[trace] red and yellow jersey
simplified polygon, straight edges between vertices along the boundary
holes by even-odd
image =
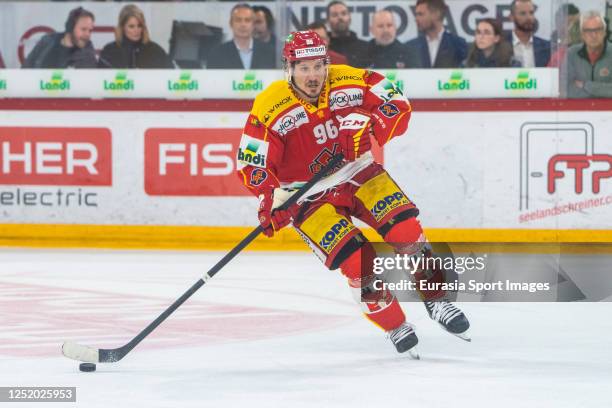
[[[340,145],[337,139],[340,120],[356,109],[371,115],[372,132],[378,144],[382,146],[392,138],[406,133],[411,111],[410,104],[393,83],[377,73],[344,65],[331,65],[327,81],[316,106],[298,98],[286,81],[276,81],[257,96],[245,126],[238,151],[237,166],[239,176],[245,185],[257,196],[264,189],[293,186],[305,183],[335,154],[340,152]],[[345,181],[348,176],[372,162],[372,154],[368,152],[355,162],[348,163],[339,173],[344,175],[333,180],[337,183]]]

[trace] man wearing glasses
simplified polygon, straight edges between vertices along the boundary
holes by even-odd
[[[572,46],[568,52],[568,93],[569,97],[579,98],[612,97],[612,49],[610,43],[606,40],[607,34],[606,23],[600,12],[591,11],[582,15],[580,21],[580,30],[583,43]]]

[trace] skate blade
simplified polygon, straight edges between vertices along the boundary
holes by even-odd
[[[467,332],[465,332],[463,333],[454,334],[456,333],[450,333],[461,339],[467,342],[471,342],[473,340],[467,334]]]
[[[418,350],[416,346],[413,347],[407,351],[410,357],[415,360],[420,360],[420,354],[419,356]]]
[[[469,329],[462,333],[453,333],[447,330],[442,324],[438,322],[439,326],[446,332],[455,336],[467,342],[471,342],[472,341],[470,336],[467,334],[469,330]]]

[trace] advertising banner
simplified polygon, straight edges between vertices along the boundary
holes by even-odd
[[[101,70],[16,70],[0,71],[0,98],[144,98],[167,99],[253,99],[264,89],[277,80],[284,80],[284,73],[280,70]],[[412,98],[435,99],[486,98],[550,98],[559,96],[559,70],[555,68],[537,68],[531,69],[506,68],[492,69],[378,70],[385,76],[398,84],[399,88]]]
[[[2,111],[0,117],[0,223],[239,226],[251,226],[256,221],[257,199],[247,192],[236,175],[235,159],[246,112]],[[384,149],[384,165],[409,198],[418,205],[422,224],[429,228],[608,229],[612,226],[612,139],[606,136],[610,133],[610,111],[489,111],[414,112],[407,134],[391,141]]]

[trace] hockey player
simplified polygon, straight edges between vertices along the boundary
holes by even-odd
[[[374,161],[371,151],[371,137],[381,146],[406,132],[411,113],[411,106],[394,84],[378,73],[343,65],[330,65],[325,44],[313,30],[290,33],[284,45],[283,54],[286,81],[275,81],[256,98],[244,129],[238,153],[238,174],[242,182],[260,201],[258,219],[268,237],[292,222],[293,226],[327,268],[341,270],[369,319],[388,333],[398,352],[404,352],[413,348],[418,342],[414,329],[406,320],[398,301],[390,291],[374,289],[373,261],[376,255],[372,245],[352,222],[352,217],[360,219],[376,230],[386,242],[392,244],[397,253],[423,257],[427,250],[426,241],[417,217],[418,210],[379,163]],[[420,292],[430,316],[452,334],[463,334],[469,327],[468,320],[458,308],[443,298],[444,291]],[[342,166],[313,187],[302,201],[285,211],[274,211],[287,197],[319,171],[329,159],[340,152],[344,154],[345,160]],[[443,272],[420,270],[414,279],[443,282]],[[381,200],[388,205],[377,206]]]

